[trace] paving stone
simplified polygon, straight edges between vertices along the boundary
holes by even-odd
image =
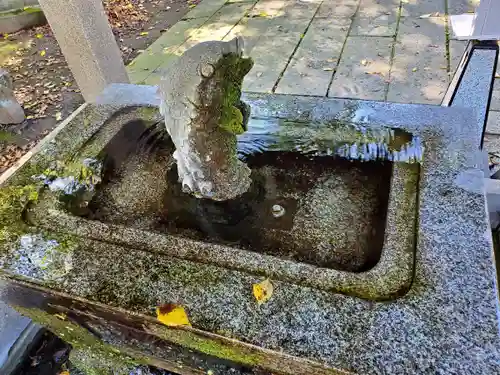
[[[345,39],[347,35],[351,21],[350,19],[314,19],[300,44],[277,87],[276,93],[291,94],[300,94],[326,96],[329,84],[332,76],[337,66]]]
[[[431,14],[439,13],[440,16],[445,16],[445,4],[446,0],[402,0],[401,15],[405,17],[416,17],[425,16]]]
[[[250,13],[251,16],[257,17],[264,15],[267,17],[277,17],[281,16],[295,18],[305,18],[310,19],[313,17],[322,1],[320,0],[260,0],[255,6]]]
[[[500,78],[496,78],[498,79],[495,79],[495,84],[494,84],[492,96],[490,104],[490,109],[493,110],[500,111]]]
[[[390,58],[393,45],[392,38],[376,37],[348,37],[335,76],[328,93],[329,97],[343,97],[378,100],[383,100],[385,96],[390,65]]]
[[[267,17],[244,17],[224,38],[223,40],[230,40],[236,36],[240,36],[244,37],[245,44],[244,49],[246,54],[250,54],[251,51],[257,43],[263,34],[264,35],[267,30],[271,25],[271,18]]]
[[[204,0],[199,3],[196,7],[191,10],[183,17],[184,19],[210,17],[215,13],[225,4],[227,0]]]
[[[448,2],[448,14],[452,15],[456,15],[466,13],[474,13],[476,9],[480,2],[480,0],[447,0]]]
[[[491,134],[495,134],[500,135],[500,112],[496,111],[489,111],[487,126],[486,132]]]
[[[450,74],[450,80],[453,76],[454,71],[455,72],[461,60],[463,54],[467,46],[467,41],[450,40],[449,43],[450,65],[450,71],[452,74]]]
[[[152,73],[155,74],[160,74],[172,61],[175,57],[182,55],[186,50],[199,43],[212,40],[222,40],[253,6],[254,2],[242,2],[240,3],[231,3],[224,6],[217,12],[205,23],[200,27],[194,31],[189,39],[179,46],[168,47],[164,49],[164,62],[155,69]],[[152,80],[145,80],[149,82]]]
[[[271,92],[275,84],[285,68],[291,56],[307,27],[310,21],[309,19],[298,19],[280,16],[273,19],[271,25],[257,43],[249,55],[254,58],[254,67],[245,78],[243,85],[243,91],[260,92]]]
[[[320,6],[316,14],[315,18],[326,18],[331,19],[335,17],[342,18],[348,18],[353,17],[357,10],[360,0],[325,0]]]
[[[391,15],[398,16],[400,11],[400,0],[360,0],[358,15],[368,18],[373,18],[377,17],[381,15]]]
[[[396,102],[417,103],[429,103],[436,104],[440,103],[448,85],[447,62],[445,43],[446,43],[444,18],[407,18],[401,17],[391,72],[387,100]]]
[[[484,136],[483,149],[490,153],[496,153],[500,154],[500,135],[498,134],[492,134],[486,133]]]
[[[127,66],[127,72],[132,83],[140,83],[146,80],[153,70],[161,65],[167,57],[169,50],[178,48],[188,39],[193,36],[198,28],[206,22],[208,18],[201,18],[186,20],[181,20],[175,24],[142,53],[135,58],[132,63]]]
[[[373,17],[365,17],[360,13],[358,13],[355,18],[353,22],[352,28],[350,34],[352,36],[393,36],[396,34],[398,18],[398,15],[394,14],[383,14]]]

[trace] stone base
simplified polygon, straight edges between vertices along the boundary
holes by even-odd
[[[4,12],[0,12],[0,33],[13,33],[23,29],[46,24],[47,21],[43,12],[40,7],[32,6],[34,7],[26,7],[23,9],[17,9]]]

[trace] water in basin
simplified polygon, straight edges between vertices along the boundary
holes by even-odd
[[[252,184],[248,192],[232,200],[220,202],[197,198],[182,191],[172,154],[174,147],[160,124],[152,126],[139,122],[126,124],[101,153],[104,164],[103,180],[88,206],[73,211],[78,215],[104,222],[121,224],[202,241],[223,244],[238,248],[329,268],[354,272],[368,271],[379,261],[383,244],[393,162],[394,158],[419,158],[418,142],[407,133],[386,128],[379,134],[389,134],[387,142],[373,142],[373,132],[365,134],[366,144],[353,143],[351,130],[359,134],[359,128],[334,127],[339,131],[324,131],[324,125],[318,127],[315,133],[313,125],[297,123],[283,124],[281,120],[255,119],[250,122],[248,131],[239,140],[240,157],[251,169]],[[325,134],[341,141],[337,143],[325,140]],[[284,127],[288,128],[288,132],[276,131]]]

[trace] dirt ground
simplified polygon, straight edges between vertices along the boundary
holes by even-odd
[[[45,25],[11,34],[0,34],[0,66],[10,72],[13,79],[16,98],[25,110],[26,119],[22,124],[10,125],[0,125],[0,174],[7,169],[59,123],[84,102],[67,64],[49,25]],[[113,32],[120,48],[125,64],[129,62],[179,20],[191,8],[197,5],[200,0],[103,0]]]

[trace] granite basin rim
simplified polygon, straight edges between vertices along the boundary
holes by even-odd
[[[123,245],[129,247],[161,253],[179,258],[247,272],[333,292],[374,300],[388,300],[404,295],[409,289],[412,282],[415,251],[415,233],[417,189],[417,178],[412,171],[416,166],[402,163],[392,163],[392,175],[389,194],[389,203],[384,243],[380,259],[376,265],[368,271],[357,273],[320,267],[223,245],[209,243],[136,229],[116,224],[107,224],[74,216],[57,208],[58,203],[44,193],[30,216],[33,224],[49,230],[56,228],[61,231],[81,237]],[[123,117],[143,119],[143,108],[135,107],[124,113],[117,111],[112,114],[102,127],[109,129],[100,133],[102,137],[93,135],[93,141],[81,146],[80,159],[95,156],[123,125]],[[407,198],[402,200],[396,198],[402,196]],[[409,205],[403,208],[402,204]]]

